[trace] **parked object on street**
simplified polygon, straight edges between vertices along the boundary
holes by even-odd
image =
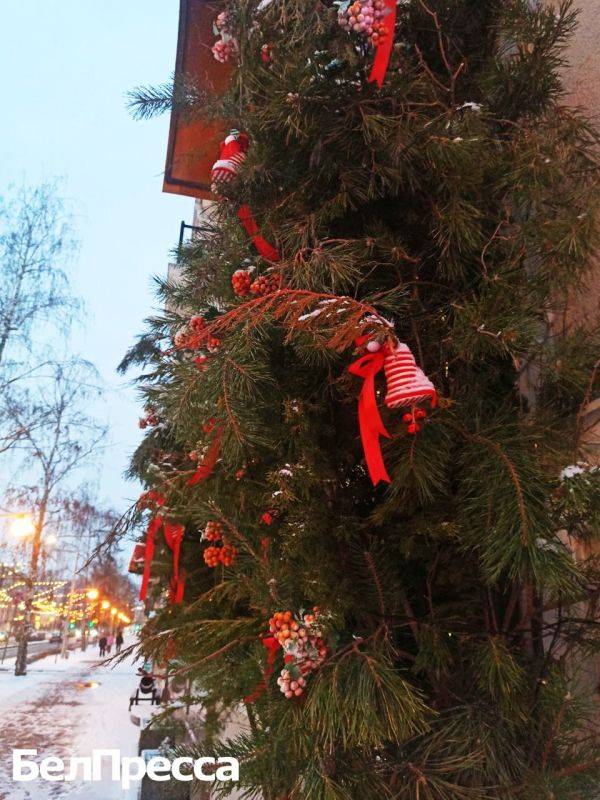
[[[154,676],[150,673],[139,670],[137,674],[141,674],[139,685],[132,696],[130,697],[129,710],[130,712],[133,705],[138,705],[142,702],[148,702],[152,705],[159,705],[160,701],[160,696],[157,690]]]

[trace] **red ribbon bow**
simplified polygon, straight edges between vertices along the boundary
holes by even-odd
[[[157,515],[150,520],[146,534],[144,561],[144,569],[139,597],[141,601],[146,600],[155,548],[156,535],[162,526],[166,543],[173,553],[173,573],[170,583],[170,598],[172,603],[178,603],[182,602],[185,583],[185,573],[181,574],[179,566],[181,545],[185,527],[164,520],[163,516]]]
[[[389,63],[394,42],[394,36],[397,13],[397,0],[385,0],[387,13],[385,17],[385,22],[388,29],[388,33],[380,44],[377,44],[374,62],[369,77],[368,82],[376,82],[379,88],[382,86]]]
[[[244,204],[237,210],[237,215],[244,228],[251,239],[259,254],[266,260],[272,262],[276,262],[280,261],[280,255],[277,249],[264,239],[260,233],[259,228],[248,205]]]
[[[251,704],[255,702],[259,699],[267,688],[268,682],[274,671],[274,663],[280,646],[278,641],[274,636],[269,636],[262,639],[262,644],[267,650],[267,664],[263,673],[263,677],[261,681],[254,691],[243,700],[247,704]]]
[[[155,547],[155,540],[156,534],[163,524],[163,519],[159,514],[150,520],[146,534],[144,561],[144,569],[139,597],[142,601],[146,599]]]
[[[368,353],[360,358],[347,368],[350,373],[362,378],[364,382],[359,397],[358,404],[359,424],[364,453],[370,478],[375,486],[381,481],[391,482],[382,457],[380,442],[380,437],[390,438],[381,418],[377,404],[375,392],[375,377],[383,367],[385,357],[387,353],[387,347],[383,346],[380,350],[374,353]],[[362,344],[362,340],[357,340],[357,344]]]

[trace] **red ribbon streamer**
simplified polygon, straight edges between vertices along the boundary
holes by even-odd
[[[363,379],[363,384],[358,402],[359,424],[364,453],[370,478],[375,486],[381,481],[392,482],[384,464],[379,440],[381,436],[390,438],[381,418],[377,404],[375,392],[375,377],[383,367],[387,348],[383,347],[378,352],[365,354],[347,368],[349,372]]]
[[[274,636],[269,636],[262,639],[263,646],[267,649],[267,664],[263,673],[263,679],[254,691],[248,696],[243,699],[246,704],[252,704],[261,697],[267,687],[268,682],[274,671],[274,663],[280,646],[278,641]]]
[[[155,548],[155,537],[163,522],[163,518],[158,515],[150,519],[146,534],[144,561],[144,569],[141,587],[139,597],[142,601],[146,599],[150,576],[151,567]]]
[[[278,251],[260,235],[259,228],[248,205],[244,204],[238,209],[237,214],[239,219],[260,255],[266,260],[272,262],[276,262],[280,261],[280,255]]]
[[[188,486],[192,486],[209,477],[213,470],[217,460],[220,448],[222,432],[218,429],[203,460],[199,465],[195,473],[187,482]]]
[[[380,89],[384,81],[386,72],[388,67],[394,42],[394,37],[397,13],[397,0],[385,0],[386,8],[388,12],[384,20],[388,30],[388,34],[384,39],[382,43],[377,45],[374,62],[367,82],[376,82]]]
[[[179,565],[181,545],[184,533],[184,527],[181,525],[165,522],[163,531],[166,543],[173,553],[173,572],[170,587],[170,598],[172,603],[180,603],[183,598],[183,594],[185,579],[180,577]]]

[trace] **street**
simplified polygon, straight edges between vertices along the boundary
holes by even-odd
[[[45,639],[41,641],[32,641],[28,642],[28,656],[35,655],[43,652],[59,650],[61,646],[60,643],[51,643]],[[17,643],[11,640],[6,646],[4,642],[0,647],[0,659],[4,656],[4,663],[16,656],[17,648],[18,647]],[[75,639],[71,642],[68,643],[72,646],[75,643]]]
[[[65,662],[53,654],[30,665],[26,676],[16,678],[12,673],[14,659],[7,660],[0,671],[0,800],[51,800],[67,797],[71,800],[110,800],[118,798],[133,800],[137,795],[136,785],[127,792],[122,789],[120,783],[110,781],[109,769],[103,769],[102,782],[85,783],[79,778],[73,782],[47,782],[40,779],[25,783],[17,783],[12,780],[12,749],[37,749],[36,761],[51,755],[67,760],[75,756],[91,756],[93,749],[118,749],[122,757],[136,756],[139,731],[130,721],[128,711],[128,698],[137,681],[133,665],[129,661],[112,668],[99,664],[96,647],[89,647],[85,653],[75,649]]]

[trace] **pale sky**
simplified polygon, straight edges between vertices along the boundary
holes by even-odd
[[[138,85],[167,82],[174,70],[179,3],[175,0],[0,0],[0,85],[3,93],[0,132],[0,195],[11,182],[33,183],[58,176],[65,178],[65,190],[82,243],[75,268],[74,287],[87,306],[85,329],[75,337],[71,348],[96,364],[109,391],[101,412],[111,428],[110,445],[97,470],[91,470],[90,477],[99,476],[101,498],[121,512],[140,489],[122,479],[130,455],[141,436],[137,423],[141,410],[135,394],[115,372],[116,365],[143,327],[143,320],[157,304],[152,292],[152,276],[166,274],[170,250],[177,242],[180,220],[191,222],[193,200],[161,193],[168,128],[168,116],[142,122],[133,121],[126,107],[126,92]]]

